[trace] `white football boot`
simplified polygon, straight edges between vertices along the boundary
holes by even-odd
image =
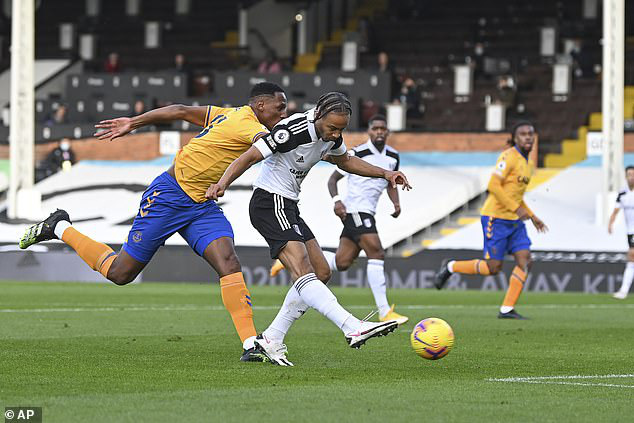
[[[254,342],[256,349],[268,357],[272,363],[282,366],[294,366],[286,357],[287,351],[286,345],[280,342],[277,342],[266,337],[262,334],[258,334]]]
[[[358,330],[345,334],[346,340],[351,348],[360,348],[368,339],[387,335],[395,330],[398,326],[398,321],[393,320],[382,322],[373,322],[361,321],[361,325]]]

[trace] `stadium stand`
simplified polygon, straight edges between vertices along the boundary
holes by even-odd
[[[389,54],[391,67],[402,82],[408,76],[415,81],[421,106],[419,115],[408,121],[408,126],[431,131],[461,130],[466,131],[484,131],[485,119],[485,103],[500,98],[499,79],[509,75],[514,79],[513,97],[507,113],[507,127],[519,119],[532,119],[538,123],[540,134],[540,160],[547,154],[561,151],[560,142],[566,138],[575,138],[579,127],[587,124],[590,113],[600,110],[600,81],[596,67],[601,61],[600,33],[601,19],[583,19],[581,3],[573,0],[539,4],[497,0],[484,3],[461,1],[447,3],[426,1],[391,1],[386,14],[372,21],[371,50],[361,55],[361,66],[365,68],[376,66],[376,53],[383,51]],[[575,58],[575,78],[571,93],[566,99],[554,99],[552,93],[552,64],[557,60],[573,60],[565,57],[545,57],[540,55],[539,29],[546,25],[557,26],[559,40],[574,40],[582,48]],[[474,66],[475,79],[473,93],[469,98],[456,98],[453,92],[453,65],[464,63]],[[341,67],[341,46],[332,46],[325,49],[320,64],[320,70]],[[455,10],[460,10],[460,18],[455,17]],[[400,91],[391,95],[398,100]]]

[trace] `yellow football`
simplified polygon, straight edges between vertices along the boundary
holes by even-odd
[[[454,343],[454,334],[452,329],[448,323],[441,319],[437,318],[428,318],[419,322],[414,328],[410,337],[411,346],[418,355],[426,359],[435,360],[442,358],[450,352]]]

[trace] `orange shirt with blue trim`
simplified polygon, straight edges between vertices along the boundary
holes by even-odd
[[[481,215],[502,219],[511,220],[518,220],[519,218],[515,211],[523,204],[523,197],[531,178],[534,167],[533,162],[528,159],[518,148],[514,146],[502,152],[498,159],[493,173],[492,178],[501,178],[502,190],[506,193],[511,204],[504,204],[498,197],[492,193],[489,194],[481,211]]]
[[[247,105],[242,107],[230,108],[225,108],[214,106],[208,106],[203,130],[186,144],[177,154],[174,161],[174,170],[177,182],[189,197],[199,203],[206,201],[205,194],[210,184],[217,183],[224,173],[227,167],[243,153],[248,150],[255,141],[269,132],[267,128],[259,122],[251,107]]]

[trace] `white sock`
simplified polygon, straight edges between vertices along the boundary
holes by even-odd
[[[62,220],[55,225],[54,232],[57,237],[61,240],[64,232],[67,228],[71,226],[71,225],[68,221]]]
[[[450,273],[453,273],[453,267],[455,263],[455,260],[452,260],[448,262],[447,267]]]
[[[323,251],[323,254],[331,270],[332,271],[336,271],[338,270],[336,264],[336,253],[329,251]]]
[[[361,322],[352,315],[341,306],[334,295],[325,284],[318,280],[314,273],[309,273],[297,279],[294,286],[304,302],[319,312],[331,321],[345,333],[348,333],[359,329]]]
[[[507,313],[514,309],[513,308],[512,306],[501,306],[500,308],[500,312],[503,313]]]
[[[627,262],[626,267],[624,272],[621,286],[619,292],[626,294],[628,294],[634,278],[634,262]]]
[[[391,310],[386,296],[386,281],[384,271],[384,260],[376,259],[369,259],[367,265],[367,275],[368,283],[372,291],[376,304],[378,308],[380,317],[383,317]]]
[[[246,350],[248,350],[255,347],[254,341],[256,337],[257,336],[252,336],[248,338],[243,342],[243,348]]]
[[[263,333],[267,338],[280,342],[283,341],[293,323],[305,313],[309,307],[302,299],[296,289],[291,286],[278,313],[270,325]]]

